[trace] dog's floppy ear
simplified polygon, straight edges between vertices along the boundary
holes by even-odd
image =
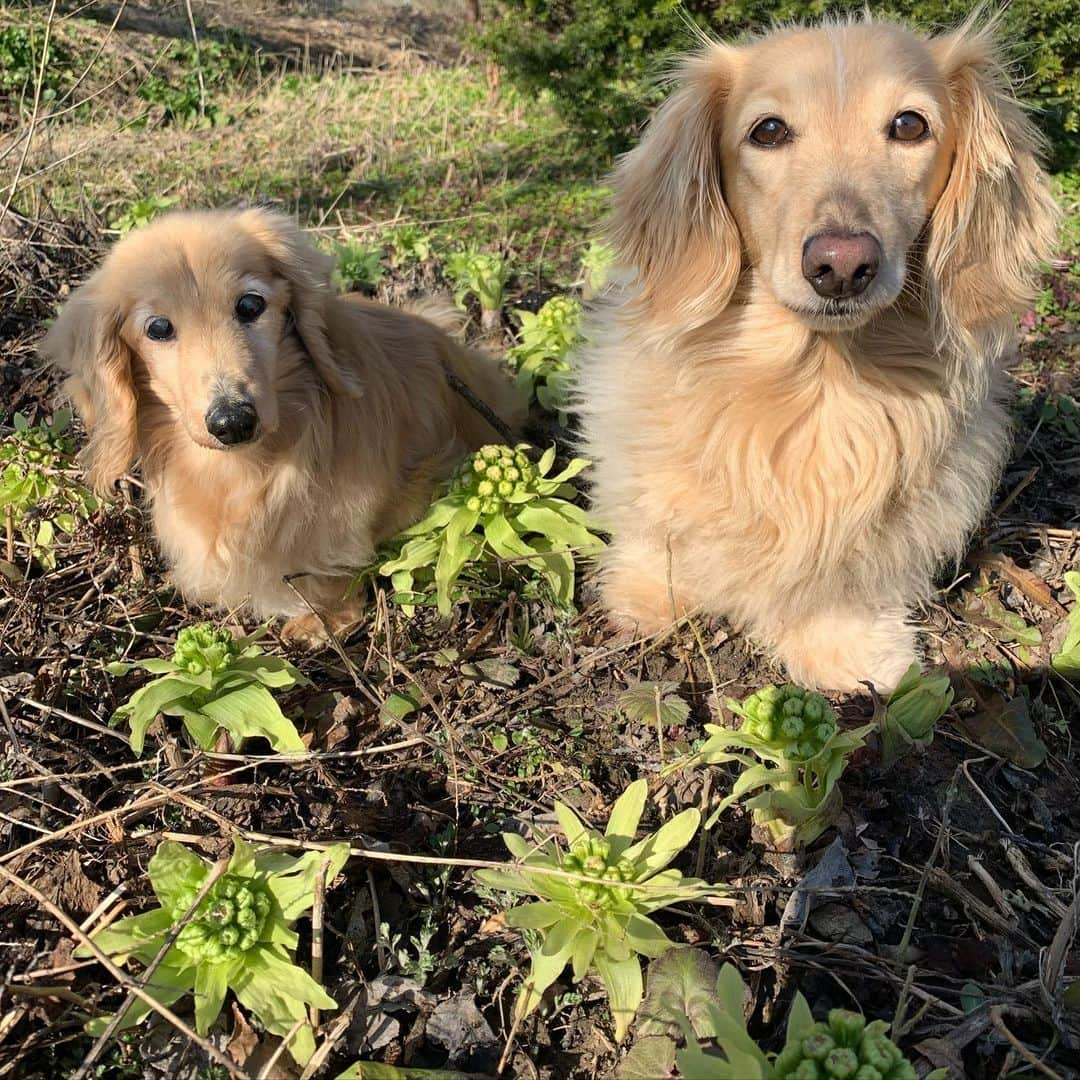
[[[993,39],[992,27],[968,25],[932,41],[948,90],[956,145],[948,180],[931,216],[927,254],[928,279],[947,329],[967,335],[1002,324],[1033,295],[1038,264],[1052,253],[1059,213],[1039,162],[1042,138],[1015,98]]]
[[[282,215],[262,210],[252,210],[245,215],[245,224],[249,232],[260,244],[272,262],[276,273],[287,281],[290,289],[289,309],[297,332],[319,375],[330,390],[339,394],[357,396],[363,391],[357,374],[340,364],[336,358],[327,328],[328,308],[336,295],[331,280],[334,260],[316,249],[296,224]]]
[[[100,271],[75,291],[63,307],[39,348],[41,356],[67,374],[63,389],[83,418],[89,434],[88,444],[79,455],[91,484],[99,493],[110,494],[117,480],[131,467],[137,453],[138,433],[136,420],[137,402],[130,350],[120,335],[125,313],[109,298],[105,281]]]
[[[727,305],[742,270],[742,248],[737,226],[724,200],[721,181],[720,134],[723,108],[731,83],[732,49],[719,44],[710,44],[683,62],[676,79],[676,90],[654,114],[639,145],[623,157],[612,178],[615,190],[609,233],[621,263],[636,269],[641,288],[639,300],[653,318],[684,322],[713,314]]]

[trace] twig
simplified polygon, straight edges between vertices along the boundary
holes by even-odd
[[[199,87],[200,96],[199,117],[205,116],[206,110],[206,93],[201,58],[201,50],[192,9],[191,0],[184,0],[195,53],[195,65]]]
[[[40,112],[41,95],[52,30],[56,11],[57,0],[52,0],[45,27],[40,64],[35,81],[32,111],[25,142],[6,200],[0,212],[0,223],[4,220],[13,200],[29,154]]]
[[[323,918],[328,872],[331,859],[327,856],[322,860],[315,880],[314,897],[311,918],[312,941],[311,946],[311,975],[314,982],[322,986],[323,978],[324,938]],[[317,1033],[319,1026],[319,1008],[313,1004],[310,1008],[310,1018],[313,1030]]]
[[[32,898],[84,946],[88,949],[122,987],[128,990],[161,1016],[212,1059],[215,1063],[224,1067],[238,1080],[250,1080],[247,1074],[238,1069],[235,1063],[218,1050],[207,1040],[197,1035],[195,1031],[167,1007],[159,1002],[119,968],[68,915],[36,888],[16,875],[0,864],[0,876]]]
[[[1027,1063],[1052,1080],[1063,1080],[1063,1076],[1048,1066],[1027,1048],[1008,1028],[1004,1023],[1001,1005],[993,1005],[990,1010],[991,1021],[994,1027],[1010,1044],[1013,1048]]]
[[[462,397],[474,410],[478,412],[497,433],[506,445],[514,446],[517,440],[508,425],[483,401],[475,394],[469,386],[448,367],[445,370],[446,380],[450,387]]]
[[[282,1038],[280,1043],[259,1073],[257,1080],[273,1080],[276,1074],[274,1070],[277,1063],[293,1039],[302,1027],[308,1022],[307,1017],[301,1017]]]

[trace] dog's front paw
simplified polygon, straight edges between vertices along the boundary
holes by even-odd
[[[845,692],[865,691],[867,682],[880,694],[890,693],[916,658],[914,629],[899,616],[833,613],[807,619],[787,628],[778,643],[776,650],[792,681],[809,688]]]
[[[289,646],[310,651],[320,651],[329,645],[330,637],[322,618],[313,613],[291,617],[282,627],[281,638]]]

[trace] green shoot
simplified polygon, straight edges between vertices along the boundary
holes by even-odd
[[[588,828],[570,807],[556,801],[555,808],[565,840],[565,850],[550,836],[536,848],[518,834],[504,833],[504,842],[522,869],[505,871],[478,870],[477,879],[491,888],[541,897],[539,901],[512,908],[505,914],[508,925],[537,932],[543,946],[533,953],[531,971],[518,997],[515,1016],[521,1021],[540,1005],[545,991],[570,963],[577,982],[595,969],[605,987],[614,1019],[616,1041],[622,1041],[643,997],[643,982],[639,956],[656,957],[673,945],[649,914],[695,895],[704,884],[665,867],[691,842],[701,819],[696,807],[683,811],[643,841],[633,843],[648,793],[644,779],[632,783],[615,803],[604,835]],[[529,870],[555,869],[581,875],[587,880],[575,880]],[[631,887],[648,883],[648,890]]]
[[[335,246],[334,252],[337,262],[334,278],[339,287],[346,291],[357,290],[374,291],[384,272],[382,261],[382,251],[381,247],[349,241]]]
[[[497,255],[470,249],[451,253],[445,261],[445,272],[453,287],[455,303],[462,308],[467,295],[475,295],[481,308],[481,324],[485,330],[490,331],[496,327],[503,302],[504,288],[511,275],[511,269],[507,260]]]
[[[905,754],[912,748],[929,746],[933,739],[935,725],[952,703],[954,694],[947,675],[923,675],[918,664],[914,662],[886,701],[878,704],[877,723],[882,742],[883,763],[889,764]]]
[[[120,235],[124,236],[133,230],[147,225],[152,221],[162,212],[168,209],[176,203],[178,199],[155,196],[148,196],[131,203],[128,209],[111,221],[111,227],[119,231]]]
[[[190,912],[207,883],[212,866],[179,843],[162,841],[148,864],[149,879],[160,906],[142,914],[123,918],[93,935],[94,944],[122,964],[130,957],[149,967],[170,938],[176,936],[144,988],[161,1005],[170,1005],[189,991],[194,997],[196,1032],[205,1036],[221,1012],[229,988],[267,1031],[283,1037],[299,1022],[304,1022],[288,1044],[291,1055],[304,1066],[314,1053],[314,1034],[307,1016],[308,1007],[334,1009],[337,1003],[292,959],[299,940],[291,925],[313,905],[316,882],[326,862],[325,881],[332,882],[348,860],[351,851],[345,842],[295,858],[276,852],[259,853],[242,839],[234,839],[234,853],[224,873],[211,885],[177,935],[176,928]],[[122,1018],[118,1030],[132,1028],[151,1012],[149,1005],[137,999]],[[98,1017],[85,1026],[90,1035],[100,1035],[112,1018]],[[73,953],[79,959],[94,955],[82,944]]]
[[[582,255],[583,295],[586,300],[596,297],[603,291],[616,258],[614,249],[607,243],[593,239]]]
[[[112,675],[122,675],[137,667],[160,676],[139,689],[115,712],[113,720],[129,722],[131,730],[130,744],[135,754],[142,754],[146,732],[158,714],[181,717],[190,737],[204,750],[213,750],[222,731],[228,734],[237,748],[248,737],[264,737],[280,753],[305,752],[306,748],[292,722],[285,717],[270,691],[307,683],[306,679],[285,659],[264,653],[256,643],[266,631],[236,639],[225,629],[216,630],[205,622],[179,631],[173,660],[157,659],[109,664],[106,669]]]
[[[75,479],[74,442],[68,433],[72,413],[67,409],[58,409],[50,422],[33,425],[20,412],[14,415],[14,432],[0,441],[0,535],[7,535],[10,550],[15,529],[20,534],[33,559],[48,571],[56,567],[56,540],[74,533],[80,519],[86,520],[101,506],[97,497]]]
[[[390,545],[395,554],[380,565],[378,572],[392,580],[396,599],[409,614],[434,590],[438,612],[448,615],[457,596],[455,588],[466,567],[492,567],[501,559],[544,582],[556,604],[568,608],[573,604],[575,581],[574,551],[592,555],[604,545],[590,530],[587,514],[569,501],[578,493],[568,482],[589,464],[576,458],[559,474],[548,477],[556,453],[551,447],[534,466],[523,447],[489,445],[473,454],[450,482],[448,492],[434,502],[423,520],[402,532]]]
[[[809,844],[834,822],[842,801],[837,782],[848,765],[851,752],[862,745],[873,724],[849,733],[839,732],[834,711],[823,696],[791,685],[780,687],[770,684],[747,698],[741,705],[729,698],[725,704],[744,720],[738,732],[715,725],[705,725],[711,737],[689,758],[670,767],[667,772],[691,763],[717,764],[734,761],[742,770],[728,795],[705,825],[711,827],[721,812],[754,790],[762,792],[744,802],[757,824],[765,826],[779,849],[789,850]]]
[[[432,249],[430,238],[418,225],[406,224],[397,227],[389,234],[388,241],[390,248],[390,263],[392,267],[398,268],[408,261],[425,262],[431,257]]]
[[[582,307],[574,298],[559,296],[547,301],[538,312],[516,311],[521,323],[518,343],[508,352],[508,358],[516,373],[516,382],[519,389],[528,399],[535,397],[543,408],[558,414],[565,425],[572,369],[567,355],[581,340]]]

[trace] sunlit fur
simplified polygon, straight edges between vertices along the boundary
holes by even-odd
[[[778,31],[740,47],[708,42],[681,66],[673,92],[616,172],[611,236],[624,266],[623,283],[592,315],[578,390],[597,516],[615,536],[602,568],[602,594],[615,622],[628,630],[654,633],[690,609],[723,614],[773,650],[795,681],[824,688],[855,689],[863,679],[889,689],[916,656],[910,609],[929,595],[935,571],[962,555],[971,532],[985,513],[1009,445],[1006,417],[997,398],[1001,354],[1014,329],[1014,312],[1031,297],[1034,271],[1052,247],[1057,212],[1037,161],[1039,136],[1011,94],[989,31],[970,25],[931,40],[889,24],[860,21]],[[856,306],[837,316],[800,275],[803,240],[826,228],[872,231],[883,245],[882,271]],[[745,139],[757,118],[779,115],[798,133],[791,145],[762,150]],[[903,146],[885,137],[892,116],[913,108],[930,120],[932,139]]]
[[[232,609],[248,604],[259,617],[296,616],[289,629],[298,638],[318,639],[318,623],[283,577],[303,574],[293,584],[336,628],[356,617],[356,603],[343,600],[350,572],[370,561],[376,543],[413,521],[427,504],[435,482],[471,448],[498,438],[494,430],[446,382],[449,367],[512,426],[520,419],[521,407],[494,360],[460,346],[430,320],[355,297],[338,297],[330,283],[331,260],[317,251],[288,219],[267,211],[172,213],[115,245],[102,266],[67,302],[43,344],[43,354],[69,374],[65,388],[88,424],[89,442],[82,456],[95,488],[107,493],[139,456],[159,542],[177,586],[188,599]],[[211,398],[223,390],[246,394],[258,407],[259,437],[251,443],[224,449],[206,430],[204,417]],[[237,295],[253,287],[267,298],[267,310],[251,325],[239,324],[234,311]],[[176,326],[175,342],[152,342],[144,332],[148,315],[166,315]]]

